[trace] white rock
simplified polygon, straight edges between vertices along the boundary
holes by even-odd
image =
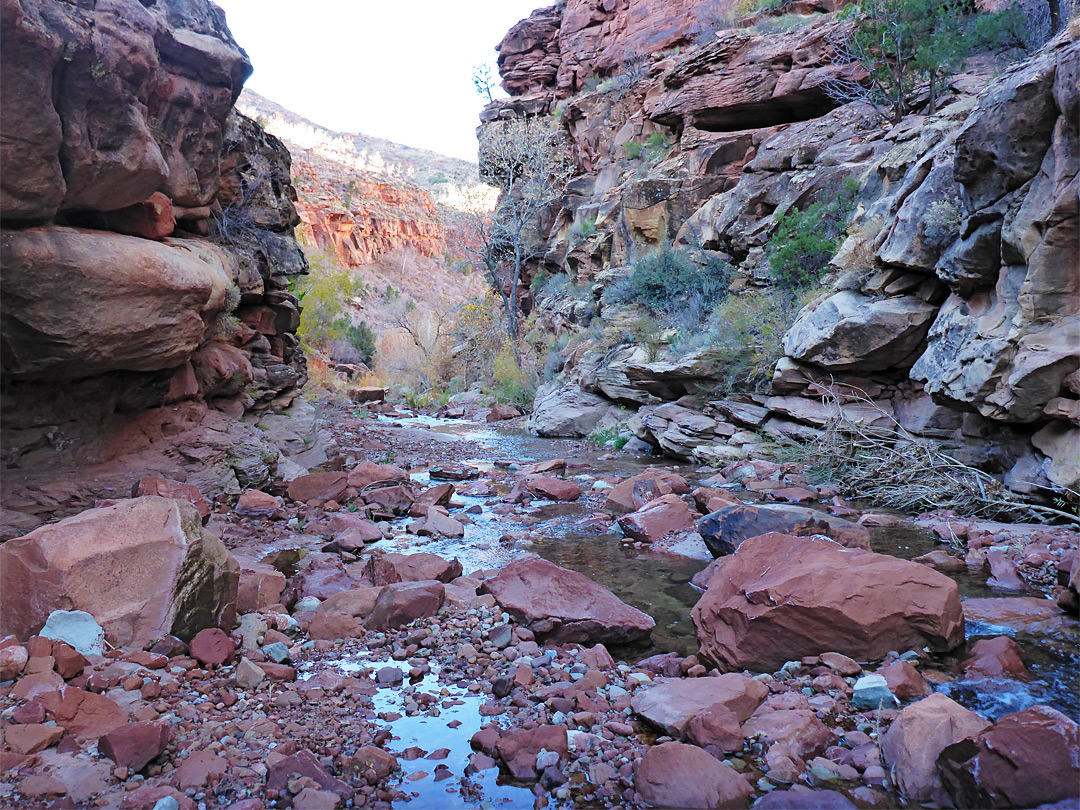
[[[91,614],[85,611],[77,610],[73,611],[55,610],[49,616],[44,627],[39,631],[38,635],[56,640],[64,641],[83,655],[95,655],[100,656],[104,654],[104,631]]]

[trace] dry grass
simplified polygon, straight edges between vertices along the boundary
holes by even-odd
[[[873,402],[862,392],[844,385],[844,391],[831,391],[827,399],[832,401],[838,415],[827,424],[821,437],[809,445],[808,452],[827,473],[853,495],[881,505],[905,511],[950,510],[960,514],[992,519],[1031,520],[1040,521],[1052,517],[1078,524],[1077,516],[1048,506],[1018,502],[998,479],[987,473],[964,464],[941,450],[933,441],[913,435],[890,417],[890,424],[881,428],[858,424],[845,417],[840,406],[841,400],[873,406]]]

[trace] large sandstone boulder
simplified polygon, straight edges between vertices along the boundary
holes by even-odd
[[[675,742],[668,742],[649,748],[634,769],[634,787],[648,804],[655,807],[678,808],[742,808],[747,806],[752,791],[746,779],[726,763],[720,761],[696,746]]]
[[[891,650],[927,646],[939,650],[953,649],[964,640],[964,621],[956,582],[922,565],[859,549],[847,549],[828,539],[768,534],[747,540],[713,572],[706,591],[692,611],[703,658],[723,668],[774,671],[789,660],[833,650],[861,661],[880,659]]]
[[[938,756],[948,746],[978,734],[989,726],[989,722],[942,694],[934,694],[905,708],[894,721],[882,741],[882,755],[892,783],[908,803],[932,802],[941,805],[946,797],[936,767]]]
[[[768,689],[763,683],[737,673],[728,673],[717,677],[664,679],[655,686],[638,689],[631,702],[632,709],[671,736],[683,737],[692,719],[705,711],[721,707],[733,713],[739,723],[747,722],[768,695]]]
[[[528,424],[529,430],[542,437],[583,437],[592,432],[611,407],[611,403],[598,395],[588,393],[575,385],[560,386],[552,384],[538,390]]]
[[[875,372],[909,367],[918,358],[927,333],[937,311],[935,306],[912,296],[875,299],[848,289],[834,294],[814,308],[803,311],[784,337],[784,353],[799,361],[834,371]]]
[[[870,533],[864,526],[806,507],[766,504],[750,505],[738,504],[724,507],[698,520],[698,529],[711,553],[716,557],[734,553],[746,539],[770,533],[804,536],[825,535],[846,547],[870,550]]]
[[[235,613],[239,565],[217,537],[203,530],[198,512],[190,503],[150,495],[90,510],[0,545],[0,632],[26,638],[41,628],[53,609],[82,610],[94,616],[112,644],[140,646],[170,633],[188,641],[202,628],[231,623]]]
[[[1077,723],[1060,712],[1045,706],[1035,706],[1026,710],[1005,716],[980,734],[945,748],[937,761],[943,783],[958,808],[1029,808],[1070,799],[1075,800],[1080,794],[1080,742]]]
[[[4,232],[0,241],[0,256],[5,270],[0,284],[5,373],[23,377],[76,378],[112,370],[151,371],[173,368],[188,360],[204,339],[214,315],[225,308],[225,293],[235,274],[235,262],[223,251],[203,250],[197,255],[176,242],[161,243],[124,235],[57,227],[46,227]]]
[[[529,627],[536,635],[554,643],[611,644],[629,643],[647,638],[655,624],[652,618],[621,601],[607,589],[580,573],[566,569],[540,558],[513,561],[496,576],[484,582],[480,590],[493,596],[498,604],[519,622]]]

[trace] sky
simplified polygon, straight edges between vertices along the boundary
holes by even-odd
[[[474,64],[489,62],[497,84],[494,47],[512,25],[546,2],[540,0],[269,0],[215,0],[225,11],[230,30],[251,59],[255,71],[245,86],[322,126],[341,132],[358,132],[476,162],[476,117],[483,105],[471,82]]]

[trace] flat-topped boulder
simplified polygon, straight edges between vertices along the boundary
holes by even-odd
[[[703,658],[722,668],[776,671],[787,661],[834,651],[860,661],[880,660],[891,650],[925,647],[949,651],[964,640],[964,617],[955,581],[923,565],[859,549],[849,549],[825,538],[769,534],[748,539],[713,571],[706,591],[692,611]]]
[[[789,535],[807,536],[812,535],[824,535],[847,547],[870,549],[870,532],[863,526],[807,507],[775,504],[735,504],[722,507],[698,520],[698,529],[711,553],[716,557],[733,553],[746,539],[774,532]]]
[[[740,723],[746,722],[768,696],[768,689],[764,683],[737,673],[728,673],[721,676],[683,679],[675,678],[662,680],[654,686],[638,689],[630,704],[634,711],[673,737],[683,737],[691,720],[706,710],[722,707],[732,712]]]
[[[629,643],[647,638],[655,624],[652,618],[619,600],[613,593],[584,575],[539,558],[513,561],[496,576],[483,582],[480,591],[493,596],[498,604],[519,622],[527,626],[538,636],[554,643],[611,644]]]

